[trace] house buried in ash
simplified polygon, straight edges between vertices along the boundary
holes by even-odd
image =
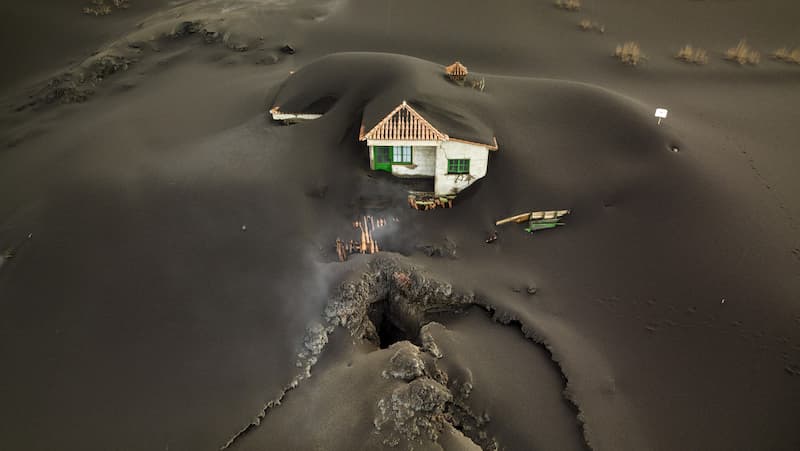
[[[289,124],[321,118],[338,102],[345,77],[350,77],[351,67],[382,65],[392,68],[392,73],[401,73],[378,92],[365,99],[358,136],[359,141],[365,142],[371,170],[387,172],[397,177],[431,179],[433,183],[423,192],[410,192],[409,201],[416,208],[428,209],[437,206],[449,206],[455,195],[487,175],[490,153],[498,150],[497,140],[492,129],[483,119],[479,93],[467,86],[468,72],[465,66],[458,62],[443,68],[445,76],[437,79],[429,67],[410,57],[389,57],[382,55],[354,53],[328,57],[313,63],[294,73],[280,89],[269,112],[273,120]],[[364,75],[367,85],[372,85],[371,78]],[[420,67],[427,69],[420,73]]]
[[[432,177],[434,181],[433,191],[436,196],[455,195],[486,175],[490,151],[496,151],[498,147],[495,137],[491,137],[491,144],[478,142],[452,137],[433,125],[408,103],[405,101],[367,130],[366,123],[362,123],[359,139],[367,143],[371,169],[388,172],[399,177]]]
[[[403,102],[384,116],[373,114],[378,109],[369,104],[366,108],[360,129],[359,140],[367,143],[371,170],[388,172],[397,177],[418,178],[433,178],[432,193],[434,197],[455,195],[486,175],[490,151],[498,151],[497,139],[485,131],[482,137],[484,142],[478,142],[474,139],[463,139],[448,135],[442,126],[435,126],[407,102]],[[276,106],[269,111],[274,120],[290,123],[316,119],[323,115],[318,113],[284,113]],[[464,124],[450,124],[456,128],[464,128]],[[369,117],[377,118],[370,123]],[[447,122],[440,117],[439,123]],[[468,123],[466,128],[472,130]]]

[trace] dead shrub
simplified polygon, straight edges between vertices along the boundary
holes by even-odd
[[[773,52],[770,56],[775,59],[789,63],[800,64],[800,48],[791,49],[787,47],[783,47]]]
[[[596,31],[601,34],[605,32],[605,26],[595,21],[591,21],[590,19],[583,19],[578,23],[578,27],[583,31]]]
[[[555,6],[561,9],[574,12],[579,11],[581,7],[581,3],[580,0],[556,0]]]
[[[756,65],[760,62],[760,53],[749,46],[744,39],[741,39],[736,47],[729,48],[725,53],[724,58],[731,61],[734,61],[741,65],[747,64]]]
[[[107,15],[111,13],[111,6],[107,5],[104,0],[92,0],[90,6],[84,7],[82,12],[87,15],[102,16]]]
[[[130,4],[129,0],[110,0],[111,4],[107,3],[107,0],[91,0],[90,5],[83,8],[83,13],[87,15],[100,16],[105,16],[111,14],[112,10],[112,6],[118,9],[126,9],[130,7]]]
[[[706,50],[701,48],[695,47],[689,44],[687,44],[679,50],[679,51],[674,57],[679,60],[689,63],[692,63],[702,65],[707,64],[708,58]]]
[[[646,60],[646,56],[641,51],[639,44],[633,41],[628,41],[616,47],[614,55],[616,57],[622,62],[627,65],[636,66],[642,61]]]
[[[482,92],[485,90],[486,82],[485,84],[485,79],[486,78],[482,77],[479,79],[472,79],[470,82],[472,88],[478,90]]]

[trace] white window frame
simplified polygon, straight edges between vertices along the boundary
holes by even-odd
[[[413,160],[413,153],[412,146],[393,146],[393,153],[392,164],[412,164]]]

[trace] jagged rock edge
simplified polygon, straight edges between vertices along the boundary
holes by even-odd
[[[553,350],[550,342],[514,315],[507,312],[502,312],[492,305],[483,301],[479,301],[475,304],[484,308],[492,320],[498,323],[506,326],[513,327],[515,322],[519,325],[518,328],[525,338],[544,348],[561,375],[565,383],[564,389],[562,392],[562,396],[574,409],[577,413],[576,417],[581,429],[583,441],[585,445],[589,450],[593,450],[594,448],[588,435],[588,427],[585,414],[574,395],[570,385],[570,381],[560,362]]]
[[[298,354],[298,358],[296,362],[296,366],[301,368],[302,372],[294,377],[291,382],[282,388],[277,397],[267,402],[262,409],[254,418],[251,422],[244,427],[229,438],[227,442],[219,448],[222,451],[228,449],[237,441],[253,429],[259,426],[270,410],[275,407],[280,406],[287,393],[299,386],[302,381],[311,377],[311,370],[316,363],[324,348],[327,343],[329,335],[335,329],[331,326],[326,327],[313,322],[306,330],[303,341],[303,348]]]

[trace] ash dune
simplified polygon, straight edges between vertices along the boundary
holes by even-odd
[[[744,68],[721,60],[719,53],[744,35],[763,52],[792,43],[795,3],[589,1],[580,15],[539,2],[298,1],[134,1],[130,9],[91,21],[80,14],[81,2],[40,1],[0,20],[22,41],[2,40],[5,55],[21,50],[20,63],[1,77],[4,110],[0,115],[0,289],[0,394],[0,448],[17,449],[488,449],[745,449],[796,450],[800,444],[794,413],[800,405],[800,289],[796,144],[800,139],[792,114],[798,99],[798,68],[775,60]],[[421,212],[409,209],[404,196],[413,183],[369,171],[368,153],[358,138],[360,125],[387,113],[404,99],[465,136],[497,135],[500,150],[490,156],[488,174],[457,197],[455,208]],[[378,237],[385,252],[337,263],[334,245],[363,213],[399,219]],[[573,208],[567,227],[530,236],[514,225],[495,227],[493,221],[525,210]],[[638,39],[649,58],[643,68],[626,68],[609,56],[617,42]],[[486,82],[483,92],[446,81],[441,68],[458,58]],[[266,113],[272,106],[325,113],[315,121],[280,127]],[[671,57],[687,40],[712,51],[707,67],[686,66]],[[605,35],[581,33],[575,24],[583,14],[606,24]],[[670,117],[659,127],[651,114],[660,105],[670,108]],[[484,238],[496,228],[500,239],[487,245]]]
[[[55,103],[83,103],[93,94],[96,87],[104,78],[127,70],[142,59],[146,58],[145,51],[160,52],[164,41],[189,36],[195,37],[207,44],[221,44],[229,49],[240,52],[252,50],[258,54],[257,62],[261,64],[275,64],[280,57],[278,36],[290,38],[293,25],[304,22],[317,22],[324,19],[336,5],[336,1],[321,2],[317,1],[292,2],[253,0],[244,0],[233,3],[216,0],[193,1],[186,0],[170,3],[168,7],[149,16],[136,24],[135,30],[105,44],[88,57],[53,77],[49,77],[29,94],[27,103],[16,107],[22,109]]]

